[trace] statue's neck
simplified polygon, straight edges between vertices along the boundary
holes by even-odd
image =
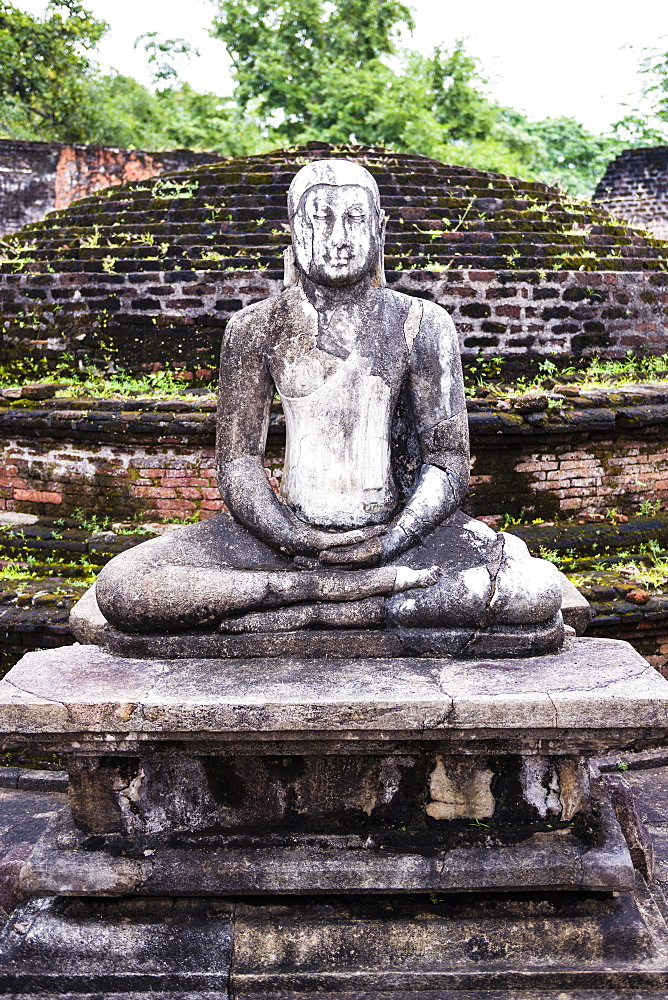
[[[351,286],[336,288],[316,284],[309,278],[302,276],[302,291],[317,313],[318,336],[317,341],[319,348],[332,355],[344,358],[363,340],[368,333],[369,318],[373,313],[373,301],[379,290],[372,286],[368,278]]]
[[[363,307],[375,291],[371,284],[370,276],[365,276],[361,281],[351,285],[339,287],[326,286],[321,284],[316,284],[303,273],[300,277],[301,281],[301,286],[307,298],[317,311],[325,314],[337,309],[343,308],[352,309]]]

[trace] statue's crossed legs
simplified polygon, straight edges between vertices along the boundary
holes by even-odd
[[[400,556],[394,564],[368,569],[299,568],[290,558],[271,549],[225,513],[140,545],[120,555],[103,569],[96,585],[99,608],[110,623],[127,633],[166,633],[218,625],[223,631],[241,633],[282,631],[303,627],[354,627],[402,626],[412,628],[485,627],[493,624],[532,625],[551,620],[561,607],[561,584],[552,564],[531,557],[523,541],[506,533],[497,534],[481,522],[458,512],[422,542]]]

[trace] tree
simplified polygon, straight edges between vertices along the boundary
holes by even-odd
[[[616,135],[596,135],[590,132],[574,118],[560,117],[529,123],[529,131],[541,144],[533,160],[533,171],[548,183],[558,184],[574,193],[585,197],[590,195],[609,163],[624,147],[624,143]]]
[[[25,13],[4,0],[0,0],[0,130],[9,137],[89,143],[156,150],[179,147],[217,151],[224,155],[241,155],[260,151],[274,144],[266,136],[266,132],[253,114],[242,114],[234,100],[209,93],[200,94],[181,81],[172,65],[173,57],[191,54],[191,47],[181,39],[162,39],[153,31],[136,41],[143,44],[159,90],[148,89],[133,78],[115,73],[101,74],[94,59],[95,47],[108,28],[105,22],[97,20],[76,0],[52,0],[42,19]]]
[[[624,139],[626,145],[664,145],[668,140],[668,52],[646,51],[640,62],[640,72],[643,78],[643,84],[630,109],[615,125],[615,132],[620,139]]]
[[[387,74],[379,58],[395,53],[397,35],[402,24],[411,29],[413,23],[409,8],[397,0],[255,0],[219,0],[219,15],[214,21],[213,33],[224,42],[232,60],[237,85],[235,95],[240,108],[246,109],[255,102],[259,116],[272,124],[277,135],[291,142],[314,128],[330,132],[343,117],[354,131],[363,122],[370,102],[379,91]],[[354,100],[354,92],[359,88],[360,100]],[[343,134],[342,123],[335,134]]]
[[[409,7],[399,0],[219,0],[212,32],[225,43],[233,63],[236,87],[233,97],[197,92],[180,78],[173,61],[195,52],[184,39],[163,39],[153,31],[139,38],[153,72],[153,89],[119,73],[102,74],[95,61],[95,47],[108,28],[77,0],[51,0],[42,18],[21,12],[6,0],[0,0],[0,132],[10,137],[48,139],[160,150],[178,147],[216,151],[224,155],[244,155],[314,139],[338,143],[359,142],[427,155],[441,160],[558,183],[575,194],[587,195],[626,135],[640,136],[642,112],[627,117],[614,136],[595,136],[574,119],[560,118],[534,122],[492,100],[481,65],[458,40],[449,50],[438,45],[429,58],[399,46],[401,32],[414,26]],[[647,59],[645,103],[652,103],[654,122],[668,122],[668,53]],[[643,136],[650,136],[646,113]]]
[[[85,98],[86,82],[92,68],[91,54],[108,27],[105,22],[96,19],[76,0],[51,0],[42,19],[20,11],[5,0],[0,0],[0,120],[6,131],[42,138],[59,138],[69,141],[86,141],[87,123],[80,113]]]

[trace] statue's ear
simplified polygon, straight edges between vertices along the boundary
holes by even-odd
[[[283,283],[285,288],[293,286],[298,283],[298,274],[296,266],[293,247],[289,246],[283,251],[284,267],[284,272]]]
[[[385,287],[386,281],[384,263],[384,256],[385,236],[387,221],[387,217],[384,211],[381,210],[379,214],[379,234],[378,257],[376,268],[371,280],[372,287]]]

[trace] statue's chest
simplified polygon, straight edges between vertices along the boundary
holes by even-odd
[[[302,398],[318,392],[328,397],[339,394],[344,397],[350,393],[356,395],[365,384],[370,387],[379,381],[383,383],[383,395],[395,400],[405,376],[408,355],[401,329],[397,331],[383,324],[380,317],[371,316],[368,325],[345,323],[345,317],[334,317],[334,322],[326,324],[317,322],[319,318],[314,310],[312,315],[299,316],[293,328],[286,330],[275,347],[269,360],[271,375],[282,398]]]

